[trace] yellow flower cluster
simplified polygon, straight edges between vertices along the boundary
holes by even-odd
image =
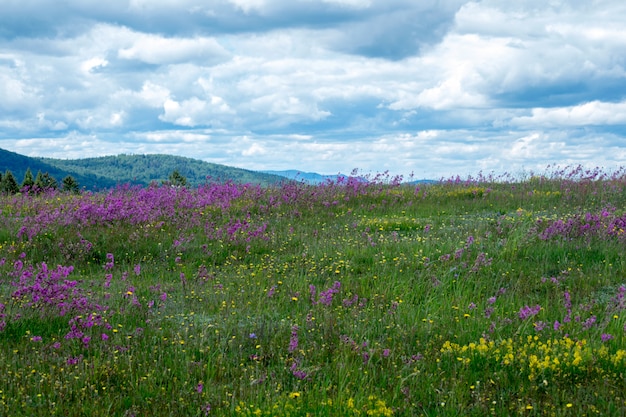
[[[510,338],[495,342],[481,338],[478,343],[473,342],[465,345],[461,345],[447,341],[443,345],[440,351],[444,354],[455,355],[457,360],[465,364],[469,364],[478,358],[486,359],[495,365],[512,366],[521,371],[527,373],[530,380],[534,380],[539,376],[549,373],[553,375],[567,375],[578,370],[585,370],[595,367],[601,373],[609,372],[609,367],[622,368],[626,365],[626,350],[620,349],[611,353],[606,346],[591,347],[585,339],[576,341],[568,337],[560,339],[550,339],[543,341],[537,336],[528,336],[517,340]]]

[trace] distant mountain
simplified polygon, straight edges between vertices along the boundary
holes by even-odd
[[[238,183],[251,183],[265,186],[285,181],[284,177],[211,163],[195,159],[169,155],[152,154],[148,155],[124,155],[65,160],[48,158],[30,157],[0,149],[0,172],[11,170],[19,184],[23,180],[25,172],[29,167],[35,177],[39,171],[48,173],[60,182],[69,174],[77,180],[81,188],[89,190],[96,190],[109,188],[119,184],[129,183],[139,185],[147,185],[154,181],[159,183],[167,180],[172,172],[176,170],[187,179],[189,186],[196,186],[209,182],[232,181]]]
[[[342,174],[332,175],[325,175],[316,173],[304,172],[296,170],[284,170],[282,171],[262,171],[265,173],[273,175],[277,175],[282,177],[300,182],[304,182],[310,184],[318,184],[323,183],[329,181],[335,181],[341,177],[348,177]]]
[[[262,171],[265,173],[281,176],[293,180],[310,184],[320,184],[329,181],[335,182],[340,178],[346,178],[350,175],[339,174],[333,175],[325,175],[316,173],[304,172],[296,170],[285,170],[281,171]],[[413,180],[409,182],[405,184],[427,184],[436,183],[439,181],[426,179],[421,179],[419,180]],[[369,178],[360,176],[358,178],[362,181],[367,182]]]

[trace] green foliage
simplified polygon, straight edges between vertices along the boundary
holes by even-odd
[[[15,178],[10,170],[7,170],[2,177],[0,183],[0,192],[7,194],[14,194],[19,191],[19,187]]]
[[[47,172],[43,173],[39,171],[35,179],[34,185],[35,189],[44,191],[49,190],[54,190],[58,188],[57,180],[53,177]]]
[[[178,170],[174,170],[170,175],[168,178],[169,184],[176,187],[182,187],[187,186],[187,180],[183,175],[182,176]]]
[[[62,190],[68,192],[74,193],[78,193],[80,189],[78,182],[70,175],[66,177],[65,177],[62,182]]]
[[[35,181],[31,170],[28,168],[25,173],[24,176],[21,186],[22,189],[26,189],[31,190],[35,184]]]

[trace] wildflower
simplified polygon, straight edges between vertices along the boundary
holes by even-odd
[[[301,392],[293,392],[289,394],[289,398],[293,399],[298,398],[299,398],[301,394],[299,393]]]
[[[330,306],[332,302],[333,296],[335,294],[339,292],[341,285],[340,281],[335,281],[335,282],[332,287],[320,292],[318,302],[326,306]]]
[[[571,301],[571,296],[569,292],[567,291],[564,292],[564,296],[565,302],[564,300],[564,305],[568,310],[571,309],[572,304]]]
[[[605,333],[604,332],[601,336],[601,340],[602,342],[606,342],[613,339],[614,338],[611,334]]]
[[[80,340],[82,341],[85,348],[87,348],[89,345],[90,340],[91,342],[91,337],[89,336],[85,336]]]
[[[69,365],[76,365],[81,361],[83,356],[81,355],[77,357],[69,357],[66,362],[68,366]]]
[[[526,306],[522,307],[518,313],[519,319],[524,320],[537,314],[538,314],[541,309],[542,308],[538,305],[534,306],[535,307],[530,307],[526,305]]]
[[[596,322],[597,319],[595,315],[593,315],[586,320],[582,324],[583,329],[587,330],[592,327]]]
[[[40,336],[33,336],[31,339],[31,341],[36,342],[40,342],[42,341],[42,337]]]
[[[298,331],[299,329],[297,325],[292,326],[290,341],[288,350],[290,353],[295,351],[298,347]]]
[[[316,287],[312,284],[309,285],[310,298],[311,302],[314,305],[318,303],[315,301],[316,291]]]
[[[140,275],[141,270],[141,266],[140,264],[136,264],[134,267],[134,272],[137,276]]]
[[[106,333],[102,333],[101,336],[102,341],[106,341],[110,338],[109,337]]]
[[[299,370],[297,369],[292,372],[293,376],[297,378],[298,379],[303,380],[307,378],[308,374],[303,370]]]
[[[108,271],[109,270],[113,269],[114,265],[114,256],[112,253],[108,253],[107,252],[106,257],[108,261],[104,266],[104,269]]]
[[[197,387],[196,385],[196,390],[198,393],[202,393],[203,391],[203,385],[202,383],[198,383]]]
[[[386,358],[390,355],[390,349],[384,349],[382,353],[383,357]]]
[[[277,287],[274,285],[268,290],[267,295],[268,298],[272,298],[274,295]]]

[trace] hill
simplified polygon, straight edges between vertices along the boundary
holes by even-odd
[[[75,178],[82,188],[89,190],[110,188],[118,184],[127,183],[141,185],[147,185],[153,181],[159,182],[167,180],[170,174],[175,170],[186,177],[190,186],[197,186],[207,182],[232,181],[238,183],[251,183],[267,186],[285,181],[284,177],[216,164],[179,156],[157,154],[143,155],[123,155],[76,159],[61,159],[30,157],[0,149],[0,172],[11,171],[19,183],[29,167],[35,176],[39,171],[48,173],[59,181],[69,175]]]

